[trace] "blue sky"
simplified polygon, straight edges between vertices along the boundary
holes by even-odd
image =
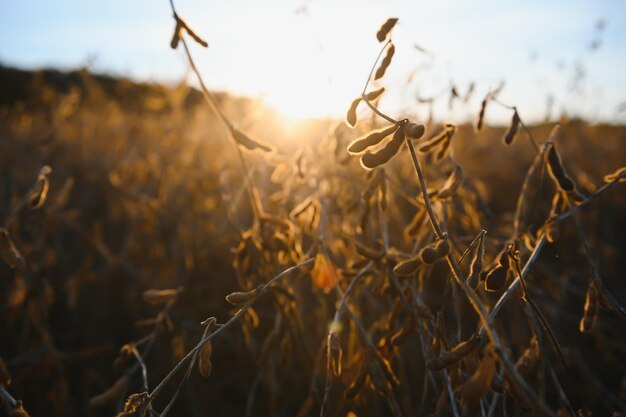
[[[240,0],[218,1],[177,0],[178,12],[209,41],[209,49],[192,48],[209,87],[262,98],[287,114],[297,117],[342,114],[353,96],[358,95],[380,46],[373,36],[381,22],[392,15],[401,19],[393,34],[397,54],[382,84],[389,88],[389,96],[380,104],[391,109],[402,108],[425,115],[427,109],[415,101],[415,95],[428,96],[448,89],[453,82],[462,93],[470,81],[476,83],[476,97],[466,107],[458,103],[450,113],[445,97],[435,108],[436,114],[458,120],[472,118],[483,95],[503,79],[506,83],[500,99],[518,106],[524,118],[539,120],[545,116],[548,94],[554,98],[554,116],[564,112],[597,120],[626,121],[626,111],[617,111],[626,98],[626,1],[532,0],[385,1],[355,0]],[[168,0],[146,1],[98,0],[16,1],[0,0],[0,62],[14,66],[75,68],[80,66],[142,80],[177,82],[189,75],[183,53],[168,48],[173,26]],[[488,117],[499,122],[511,118],[508,113],[491,108]],[[415,50],[415,43],[432,53],[432,57]],[[597,50],[588,48],[595,39],[601,43]],[[595,26],[601,19],[607,23],[602,31]],[[576,84],[575,77],[582,70],[585,76]],[[407,83],[407,76],[418,67],[411,82]],[[307,13],[295,13],[303,5]]]

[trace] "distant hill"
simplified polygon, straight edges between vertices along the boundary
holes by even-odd
[[[93,93],[94,87],[108,99],[116,101],[126,110],[146,109],[145,103],[151,99],[163,98],[169,87],[156,83],[137,82],[123,77],[116,77],[104,74],[93,73],[86,69],[67,71],[47,68],[32,70],[18,69],[0,64],[0,106],[13,106],[19,102],[36,106],[44,104],[36,99],[41,97],[41,92],[36,89],[47,88],[57,93],[66,94],[75,89],[83,95]],[[184,105],[187,109],[198,106],[203,100],[201,92],[194,88],[190,88],[185,98]],[[225,93],[215,93],[218,100],[231,99],[239,100],[243,103],[250,101],[242,98],[234,98]],[[152,110],[164,111],[169,110],[168,105],[152,107]]]

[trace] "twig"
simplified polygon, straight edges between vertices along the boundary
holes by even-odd
[[[190,362],[186,372],[173,395],[167,405],[163,410],[160,415],[160,417],[166,417],[169,412],[172,408],[174,404],[180,393],[180,391],[186,382],[189,378],[193,369],[197,359],[198,353],[196,352],[193,356]],[[211,325],[206,325],[202,336],[201,340],[205,338]]]
[[[446,385],[449,398],[453,413],[455,417],[460,417],[460,415],[457,403],[456,398],[452,389],[450,378],[447,369],[444,369],[444,377],[446,381]]]
[[[197,79],[204,97],[212,109],[219,117],[231,133],[234,129],[234,126],[225,115],[214,96],[208,89],[194,61],[185,38],[181,35],[180,39],[190,66]],[[251,207],[256,220],[261,213],[260,209],[257,205],[254,192],[250,183],[246,182],[246,188],[249,195]],[[248,168],[245,162],[242,151],[239,146],[235,144],[242,166],[246,178],[250,177]],[[173,0],[169,0],[171,9],[175,19],[178,21],[178,15],[175,8]]]
[[[579,411],[584,409],[580,403],[580,394],[579,394],[568,366],[557,338],[554,332],[543,314],[528,292],[522,272],[520,264],[519,257],[513,257],[514,261],[515,269],[523,291],[522,298],[532,310],[539,321],[543,329],[546,333],[564,369],[574,395],[572,397],[576,403],[576,407]],[[571,409],[571,404],[568,398],[563,391],[563,396],[567,399],[566,403]],[[573,415],[577,415],[576,410],[570,409]],[[510,254],[509,256],[514,256]]]
[[[314,262],[315,258],[309,258],[283,271],[261,287],[257,295],[241,307],[239,311],[225,323],[219,327],[212,333],[204,338],[184,356],[153,390],[149,395],[150,402],[156,397],[167,383],[178,371],[188,359],[201,349],[203,345],[220,333],[234,324],[239,318],[243,316],[248,309],[257,301],[259,297],[265,293],[273,283],[288,275],[295,270]]]

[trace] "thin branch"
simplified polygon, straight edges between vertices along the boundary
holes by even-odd
[[[602,186],[595,192],[584,200],[580,205],[572,207],[570,210],[562,214],[555,219],[558,223],[568,218],[590,203],[605,192],[612,186],[618,182],[620,178],[616,178],[615,180]],[[511,283],[500,297],[496,304],[493,308],[489,316],[493,320],[497,315],[515,290],[520,284],[519,277],[516,277]],[[543,232],[526,262],[522,271],[522,277],[526,277],[531,267],[536,261],[541,250],[546,242],[546,237]],[[485,333],[485,326],[483,325],[480,330],[481,335]]]
[[[374,63],[371,68],[370,72],[367,79],[362,92],[362,96],[366,94],[366,91],[368,86],[370,82],[376,66],[387,46],[392,42],[390,38],[383,46],[380,51]]]
[[[186,361],[190,359],[193,355],[201,349],[203,345],[220,333],[234,324],[238,319],[242,317],[245,313],[269,288],[272,284],[288,275],[292,272],[302,267],[314,262],[315,258],[309,258],[285,270],[263,285],[257,295],[241,307],[239,311],[225,323],[214,331],[214,332],[204,338],[181,359],[174,367],[153,390],[149,395],[150,401],[154,400],[167,383],[180,369]]]

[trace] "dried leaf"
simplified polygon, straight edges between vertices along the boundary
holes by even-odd
[[[333,263],[321,252],[319,252],[316,257],[312,271],[312,277],[314,285],[321,289],[326,293],[335,288],[339,281],[339,272]]]

